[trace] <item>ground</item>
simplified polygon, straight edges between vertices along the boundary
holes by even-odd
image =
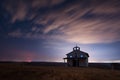
[[[1,65],[0,63],[0,80],[120,80],[120,70],[114,70],[106,69],[90,68],[91,67],[86,68],[82,68],[68,67],[48,66],[34,66],[19,64],[6,64],[2,63]]]

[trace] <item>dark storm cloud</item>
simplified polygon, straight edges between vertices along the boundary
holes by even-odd
[[[40,39],[58,39],[70,42],[85,43],[105,43],[119,41],[120,39],[119,34],[120,34],[119,30],[120,30],[119,24],[120,25],[119,21],[120,17],[120,1],[118,0],[91,0],[28,0],[6,0],[1,2],[1,8],[0,6],[1,11],[0,16],[1,14],[1,25],[0,23],[1,28],[0,28],[2,36],[3,35],[20,38],[23,37],[23,38]]]

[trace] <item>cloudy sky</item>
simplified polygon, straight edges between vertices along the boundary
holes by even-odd
[[[29,61],[27,62],[34,61],[48,61],[63,62],[63,58],[67,56],[65,54],[69,53],[76,44],[80,46],[81,50],[86,52],[89,53],[90,57],[89,58],[89,62],[120,62],[120,0],[1,0],[0,3],[0,61]]]

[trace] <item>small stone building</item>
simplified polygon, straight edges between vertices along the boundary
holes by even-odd
[[[87,67],[88,65],[88,60],[89,54],[80,50],[80,47],[77,46],[73,48],[73,51],[67,54],[66,53],[67,57],[62,59],[64,59],[64,63],[65,61],[66,59],[67,61],[67,66],[78,67],[82,66],[83,67]]]

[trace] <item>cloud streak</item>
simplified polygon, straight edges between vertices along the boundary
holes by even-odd
[[[112,1],[110,2],[106,2],[103,4],[97,5],[99,6],[93,6],[98,4],[93,2],[94,4],[91,5],[84,9],[83,10],[81,5],[76,3],[72,6],[70,6],[67,8],[62,9],[62,11],[56,12],[51,14],[49,19],[56,17],[56,20],[50,25],[44,29],[44,33],[46,34],[52,31],[57,30],[64,34],[62,36],[61,34],[55,35],[58,39],[60,39],[71,42],[83,43],[87,44],[88,43],[109,43],[113,42],[120,41],[120,36],[119,38],[120,31],[119,33],[120,28],[119,25],[120,25],[119,21],[119,17],[120,16],[116,15],[120,13],[120,9],[117,7],[115,7],[119,4],[116,2],[113,3]],[[56,15],[60,14],[59,15],[59,16]]]
[[[118,0],[102,1],[99,0],[99,1],[92,0],[88,1],[86,0],[82,1],[76,0],[71,3],[67,0],[32,0],[28,2],[26,1],[20,1],[18,0],[15,5],[17,5],[16,9],[13,8],[13,5],[12,0],[11,3],[7,3],[6,6],[6,10],[12,14],[12,17],[11,22],[15,23],[15,21],[26,21],[26,20],[30,21],[29,24],[31,26],[27,26],[23,32],[19,26],[19,28],[20,30],[17,29],[13,31],[9,31],[8,34],[9,36],[16,37],[36,38],[41,39],[39,38],[50,39],[55,39],[62,40],[70,42],[83,43],[83,44],[98,43],[109,43],[113,42],[120,41],[120,36],[119,38],[120,32],[120,25],[119,21],[120,17],[120,3]],[[26,30],[29,28],[31,30]]]

